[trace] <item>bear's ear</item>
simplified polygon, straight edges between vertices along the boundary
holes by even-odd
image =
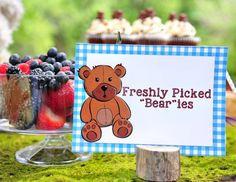
[[[115,73],[118,77],[122,78],[126,73],[126,69],[123,65],[122,67],[122,64],[117,64],[119,65],[116,65],[114,69],[115,71]]]
[[[82,66],[78,71],[79,77],[83,80],[84,80],[89,77],[90,73],[90,71],[91,71],[89,67],[85,65],[86,66]]]

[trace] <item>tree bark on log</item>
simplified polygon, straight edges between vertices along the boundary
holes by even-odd
[[[136,149],[136,172],[137,176],[145,180],[150,181],[158,181],[162,182],[169,181],[175,181],[179,178],[180,174],[180,153],[179,148],[175,147],[168,147],[148,146],[137,146]]]

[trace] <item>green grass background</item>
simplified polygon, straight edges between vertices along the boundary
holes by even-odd
[[[72,165],[57,167],[39,167],[23,165],[15,161],[15,152],[20,149],[27,146],[40,141],[44,137],[40,136],[21,135],[8,133],[0,133],[0,162],[0,181],[8,182],[30,182],[34,181],[43,182],[66,182],[83,181],[90,182],[94,181],[98,182],[111,181],[119,182],[134,181],[143,181],[136,176],[136,162],[135,155],[125,154],[113,154],[95,153],[91,159],[86,162],[82,162]],[[198,182],[207,181],[205,182],[219,181],[223,176],[230,175],[236,175],[236,127],[228,126],[227,129],[227,153],[226,157],[191,157],[181,156],[181,176],[178,182],[184,182],[188,181]]]

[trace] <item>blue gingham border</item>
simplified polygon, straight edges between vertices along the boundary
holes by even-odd
[[[76,63],[75,70],[86,64],[87,60],[87,53],[112,54],[122,54],[145,55],[158,55],[181,56],[194,56],[215,57],[215,68],[213,102],[213,146],[210,147],[206,146],[179,146],[182,155],[197,156],[225,156],[226,152],[225,123],[225,97],[226,75],[227,57],[228,51],[228,47],[190,46],[147,46],[143,45],[103,44],[76,44]],[[116,144],[94,143],[88,143],[84,141],[81,135],[81,130],[84,124],[80,119],[80,111],[82,104],[86,97],[86,94],[83,87],[83,81],[79,79],[76,73],[75,80],[75,97],[74,108],[73,125],[72,148],[72,152],[101,152],[124,153],[135,153],[136,144]]]

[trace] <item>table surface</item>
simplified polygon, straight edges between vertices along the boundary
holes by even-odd
[[[51,181],[49,182],[58,181],[56,182],[63,181],[69,182],[80,181],[124,181],[143,181],[136,176],[136,170],[135,155],[123,154],[107,154],[101,153],[94,154],[90,160],[86,162],[80,162],[74,165],[54,167],[41,167],[22,165],[15,160],[15,152],[20,149],[27,146],[38,142],[43,139],[43,136],[38,136],[22,135],[10,133],[0,132],[0,181],[6,182],[9,181],[31,181]],[[219,181],[223,176],[230,175],[236,175],[236,126],[227,126],[227,157],[191,157],[181,156],[181,178],[177,181]],[[69,134],[68,138],[72,138]]]

